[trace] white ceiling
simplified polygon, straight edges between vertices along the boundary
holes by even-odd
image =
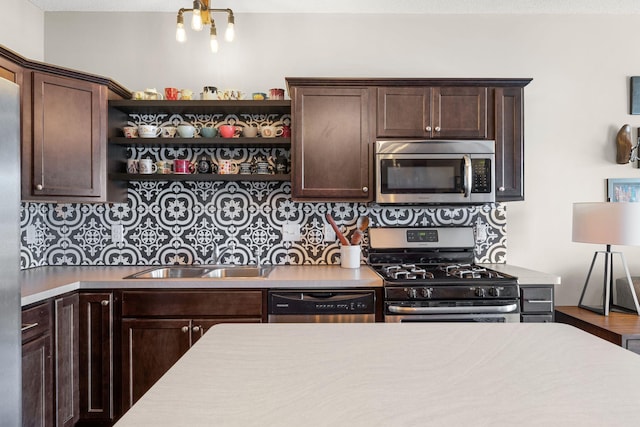
[[[384,14],[395,13],[460,14],[480,14],[484,13],[499,14],[635,14],[640,13],[640,1],[636,0],[394,0],[210,0],[211,7],[222,8],[231,8],[236,13],[376,13]],[[142,11],[175,12],[181,7],[190,8],[193,0],[28,0],[44,11],[81,11],[110,12],[121,11],[131,12]]]

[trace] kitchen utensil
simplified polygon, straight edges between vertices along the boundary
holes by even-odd
[[[345,246],[349,246],[350,244],[346,237],[344,235],[340,230],[332,217],[329,213],[326,213],[326,218],[329,223],[332,227],[336,234],[341,244]]]
[[[357,227],[354,231],[351,237],[351,245],[358,245],[361,241],[364,235],[364,231],[368,228],[369,222],[369,218],[365,216],[359,218],[357,222]]]

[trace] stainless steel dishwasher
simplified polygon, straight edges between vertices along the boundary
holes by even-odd
[[[371,290],[271,290],[268,294],[268,322],[273,323],[356,323],[375,322],[375,292]]]

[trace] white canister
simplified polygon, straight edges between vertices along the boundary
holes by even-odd
[[[360,245],[344,245],[340,247],[341,268],[360,268],[361,249]]]

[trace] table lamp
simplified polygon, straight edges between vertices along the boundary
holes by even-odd
[[[572,241],[577,242],[600,244],[606,245],[606,251],[595,251],[582,292],[579,303],[579,307],[607,316],[612,307],[624,309],[612,303],[613,289],[613,256],[618,254],[625,272],[627,281],[634,305],[636,313],[640,315],[640,307],[624,256],[621,252],[611,252],[611,245],[621,245],[640,246],[640,203],[610,202],[595,202],[591,203],[573,203],[573,214]],[[604,257],[603,304],[602,308],[584,305],[583,301],[596,260],[601,253]]]

